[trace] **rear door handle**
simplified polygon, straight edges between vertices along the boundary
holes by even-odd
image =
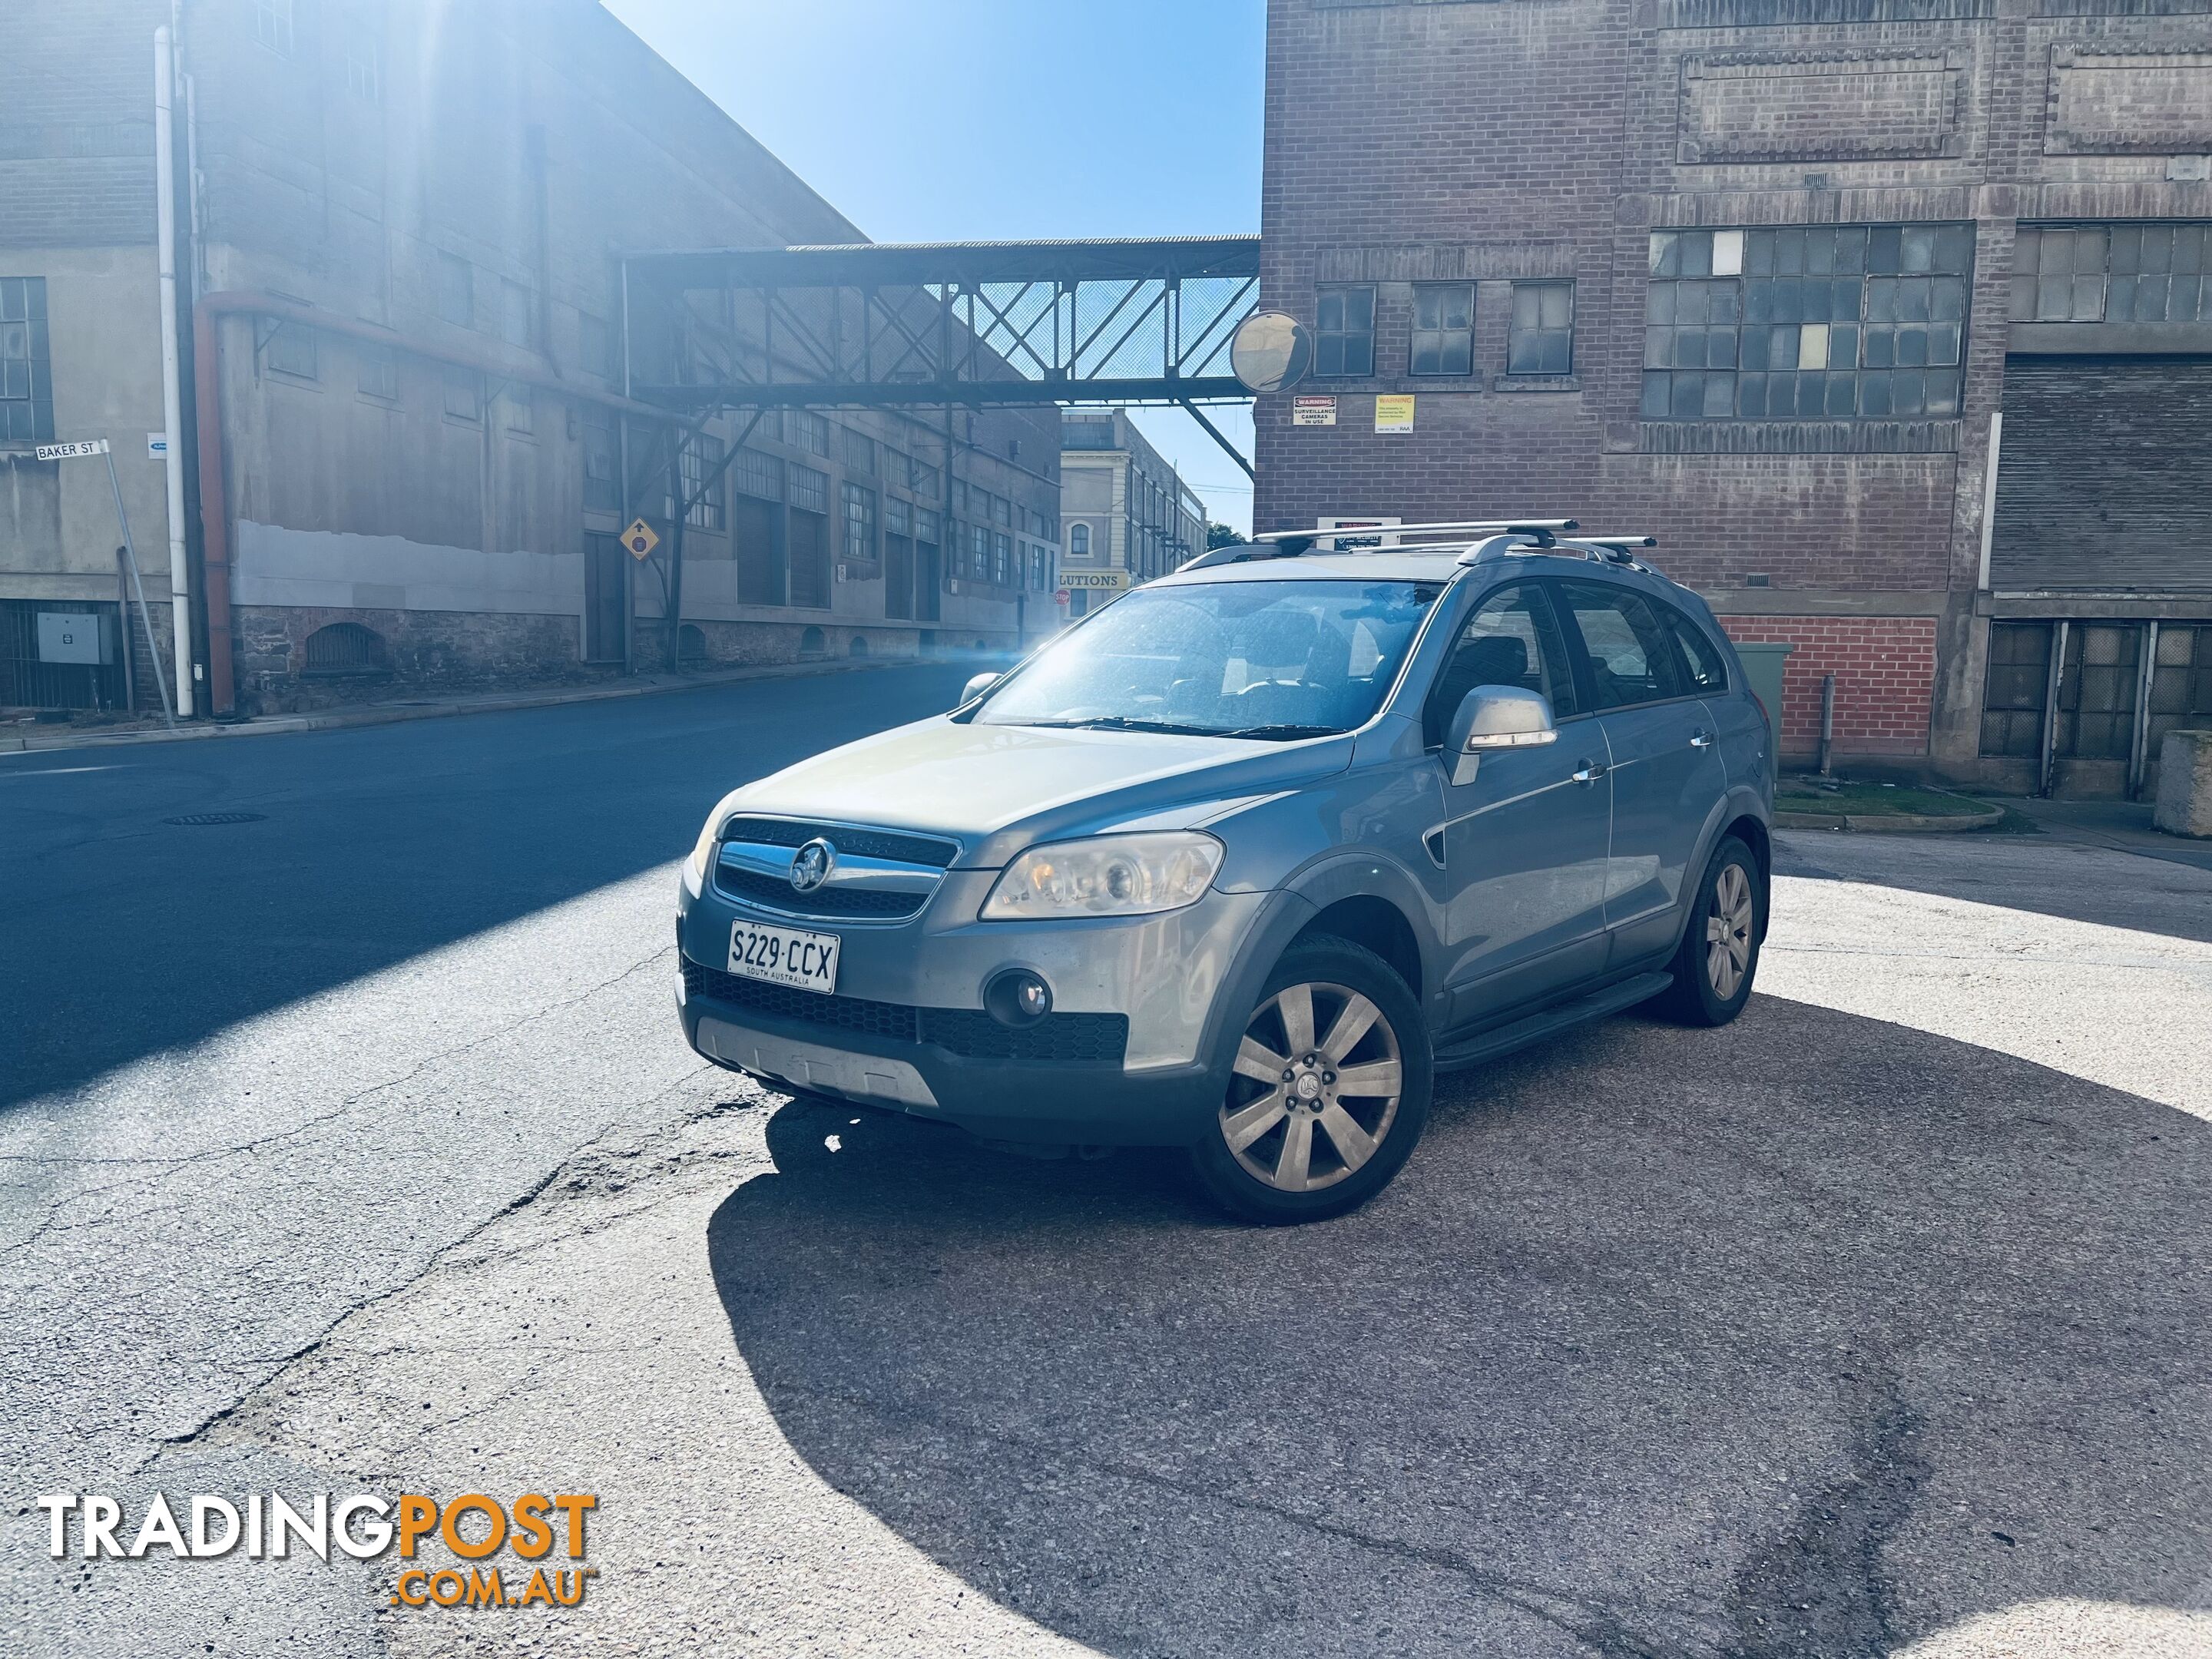
[[[1593,783],[1604,776],[1608,769],[1605,764],[1585,759],[1579,763],[1578,769],[1571,775],[1571,781],[1584,785]]]
[[[1715,740],[1711,733],[1699,730],[1690,738],[1690,747],[1701,750],[1711,747]]]

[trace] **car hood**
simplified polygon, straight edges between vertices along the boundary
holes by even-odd
[[[879,733],[815,756],[731,793],[718,809],[933,832],[960,840],[963,867],[997,867],[1040,837],[1097,833],[1183,805],[1200,809],[1285,788],[1341,770],[1350,763],[1353,740],[1349,735],[1284,744],[1200,736],[975,724],[939,716]]]

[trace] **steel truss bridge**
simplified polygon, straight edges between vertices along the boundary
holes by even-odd
[[[1098,404],[1171,404],[1185,407],[1249,474],[1251,466],[1195,405],[1250,396],[1229,369],[1231,336],[1257,299],[1260,244],[1256,235],[1189,239],[829,246],[634,253],[623,259],[623,365],[627,394],[696,424],[721,411],[800,406],[878,408]]]

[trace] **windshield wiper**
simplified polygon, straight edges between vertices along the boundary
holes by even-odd
[[[1035,727],[1054,729],[1102,729],[1177,735],[1221,735],[1212,729],[1167,721],[1116,715],[1072,720],[1031,720],[1020,723]]]
[[[1328,726],[1281,723],[1264,725],[1215,732],[1209,734],[1234,738],[1260,738],[1285,741],[1328,735],[1341,735],[1343,728]]]

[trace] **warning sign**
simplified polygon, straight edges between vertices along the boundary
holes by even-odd
[[[1380,394],[1376,398],[1374,429],[1378,433],[1411,432],[1414,428],[1415,398],[1413,394]]]
[[[1292,425],[1297,426],[1334,426],[1336,422],[1336,398],[1333,396],[1298,396],[1292,398]]]
[[[659,544],[660,538],[641,517],[635,520],[621,533],[622,543],[634,557],[641,561],[648,557]]]

